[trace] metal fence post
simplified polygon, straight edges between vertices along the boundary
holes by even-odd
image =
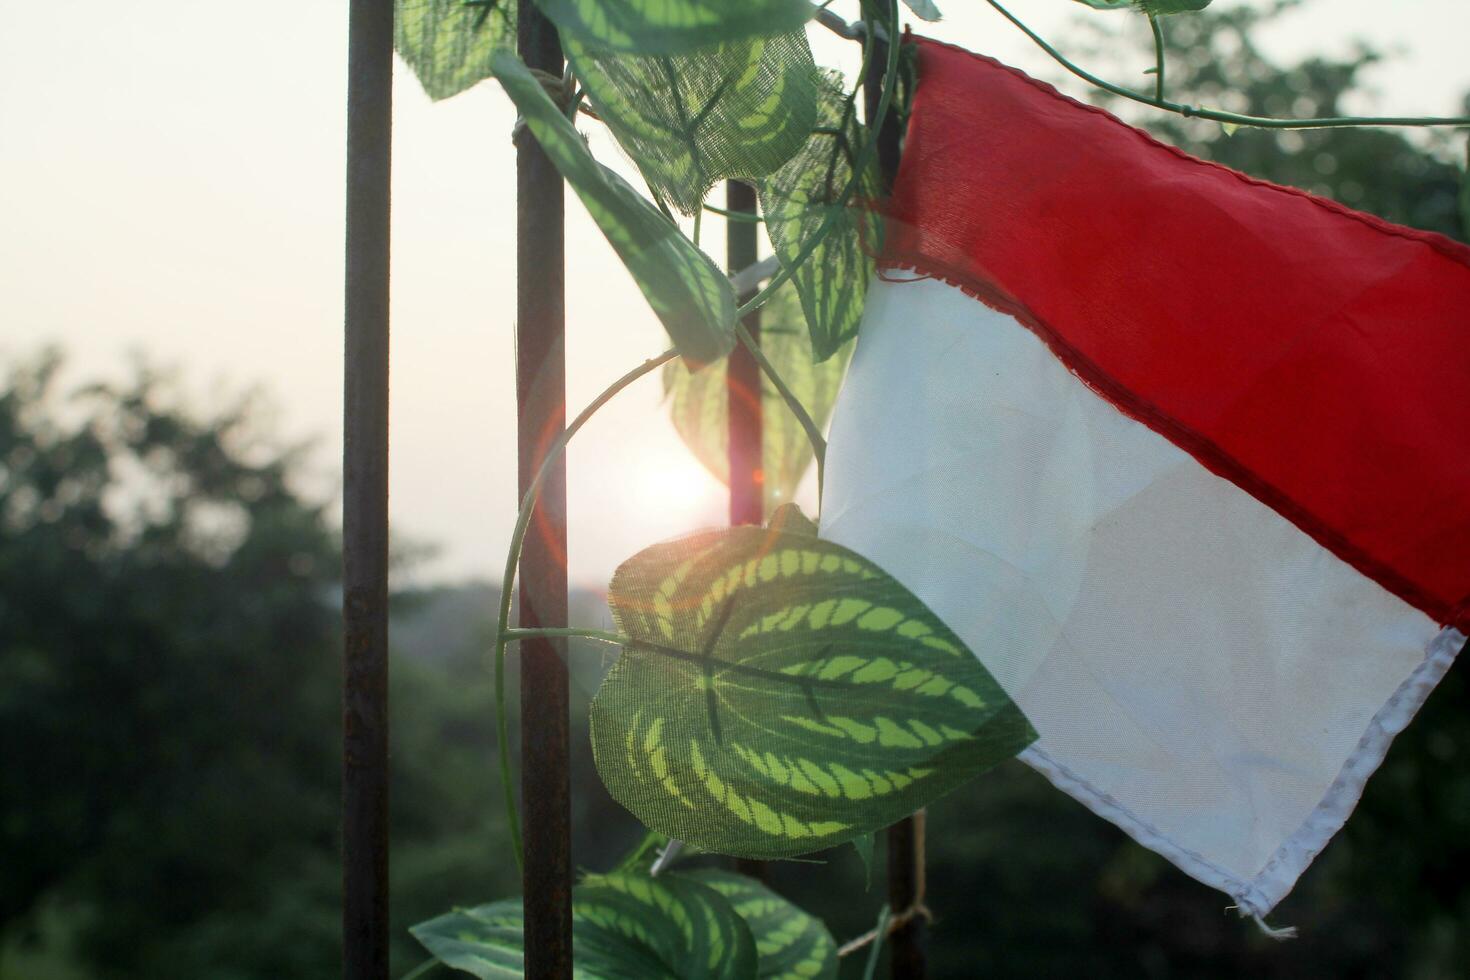
[[[732,525],[748,524],[761,525],[764,521],[764,477],[762,455],[762,379],[758,363],[745,345],[737,344],[730,354],[727,365],[729,498],[729,520]],[[758,228],[754,222],[728,217],[726,232],[728,269],[731,275],[757,262]],[[756,215],[756,193],[752,185],[731,179],[726,185],[726,209],[734,214]],[[752,338],[760,343],[760,313],[757,309],[741,321]],[[753,287],[737,299],[743,303],[754,295],[758,287]]]
[[[531,980],[570,980],[572,970],[569,737],[569,687],[564,640],[537,639],[520,645],[521,731],[521,788],[524,835],[525,976]],[[517,303],[516,348],[519,492],[525,494],[549,447],[564,431],[566,414],[565,376],[564,203],[562,177],[527,130],[517,138]],[[527,627],[566,627],[568,606],[565,462],[558,462],[543,488],[526,539],[520,566],[520,624]],[[563,71],[563,55],[556,30],[534,5],[520,4],[517,49],[528,66],[560,77]]]
[[[345,289],[343,586],[344,664],[342,802],[344,976],[350,980],[385,980],[388,976],[388,717],[387,713],[388,639],[388,513],[389,219],[393,46],[393,0],[351,0],[349,19]]]
[[[924,825],[923,814],[901,820],[887,831],[888,902],[895,915],[913,912],[915,905],[922,902]],[[892,934],[890,945],[890,959],[892,980],[922,980],[926,974],[925,938],[926,923],[922,915],[910,914]],[[879,131],[878,146],[879,164],[885,196],[891,187],[898,167],[900,146],[899,127],[892,106]],[[865,117],[871,122],[879,102],[887,54],[887,42],[876,37],[868,75],[864,80]]]
[[[752,524],[758,526],[764,524],[763,413],[763,381],[758,363],[744,345],[738,343],[728,357],[727,368],[729,521],[731,525]],[[731,275],[755,263],[758,256],[758,227],[755,222],[726,218],[727,268]],[[743,181],[729,180],[726,185],[726,209],[733,214],[748,214],[753,218],[757,212],[757,198],[755,188]],[[762,880],[766,877],[766,862],[738,858],[735,863],[738,872]],[[743,318],[742,323],[756,344],[760,342],[760,313],[758,309]],[[737,298],[742,304],[754,295],[759,286],[753,286]]]

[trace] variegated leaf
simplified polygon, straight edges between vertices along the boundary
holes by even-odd
[[[459,909],[411,927],[410,932],[432,955],[447,966],[470,973],[485,980],[507,980],[524,976],[524,921],[522,901],[518,898],[502,900],[468,909]]]
[[[649,54],[676,54],[715,43],[777,34],[797,29],[815,14],[815,6],[804,0],[591,0],[535,0],[542,10],[557,26],[564,40],[571,40],[617,52]]]
[[[629,642],[590,706],[595,764],[612,795],[652,829],[711,851],[757,858],[780,858],[827,848],[892,823],[1022,749],[1035,737],[1027,721],[970,651],[923,603],[877,566],[847,549],[801,532],[744,527],[697,534],[646,549],[619,567],[608,592],[614,616]]]
[[[762,980],[835,980],[838,974],[837,946],[824,923],[794,905],[758,881],[743,875],[718,869],[699,869],[674,875],[696,881],[715,890],[726,899],[751,930],[759,956],[758,977]]]
[[[698,367],[726,355],[734,341],[735,297],[728,278],[666,218],[615,173],[596,161],[574,128],[519,58],[503,50],[492,59],[492,70],[517,107],[531,133],[573,189],[623,261],[687,362]]]
[[[819,427],[824,425],[830,416],[853,346],[845,343],[833,358],[815,364],[799,301],[791,288],[783,288],[761,310],[760,344],[763,351]],[[682,440],[714,477],[728,484],[729,398],[726,361],[692,373],[683,363],[672,362],[664,367],[663,386],[670,399],[672,419]],[[761,375],[762,481],[766,514],[791,498],[814,457],[808,436],[768,377]]]
[[[517,0],[485,0],[473,3],[462,0],[395,0],[395,48],[417,77],[427,94],[434,100],[448,98],[491,76],[491,58],[498,49],[515,46]]]
[[[816,120],[816,71],[805,32],[800,29],[771,37],[754,37],[707,46],[688,54],[639,56],[567,40],[567,54],[592,106],[639,167],[651,187],[682,213],[695,215],[713,184],[728,177],[754,181],[773,172],[804,145]]]
[[[817,126],[804,148],[759,186],[760,203],[774,251],[783,266],[790,268],[806,242],[832,218],[831,233],[791,277],[801,301],[816,360],[828,359],[856,334],[863,310],[867,285],[875,269],[872,253],[878,246],[879,219],[872,205],[881,187],[876,153],[872,155],[852,196],[843,204],[840,197],[851,180],[854,165],[867,137],[865,128],[857,120],[855,100],[844,93],[837,77],[828,75],[820,86]]]
[[[749,980],[757,976],[758,956],[749,926],[722,894],[696,879],[679,876],[650,877],[635,872],[589,876],[574,889],[572,899],[574,976],[579,980]],[[447,914],[413,927],[410,932],[441,962],[487,980],[505,980],[524,976],[524,935],[522,901],[514,899]]]

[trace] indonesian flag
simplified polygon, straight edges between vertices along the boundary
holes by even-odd
[[[1466,642],[1470,605],[1470,249],[1191,157],[997,62],[933,42],[919,41],[920,77],[879,270],[831,431],[821,534],[878,562],[934,609],[978,655],[1041,733],[1023,758],[1062,789],[1259,918],[1276,905],[1351,813],[1368,778]]]

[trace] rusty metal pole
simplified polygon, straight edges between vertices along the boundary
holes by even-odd
[[[737,344],[728,357],[727,372],[729,501],[729,521],[731,525],[764,524],[763,416],[763,382],[758,364],[752,354],[742,345]],[[755,222],[726,218],[727,268],[732,275],[756,262],[758,255],[758,228]],[[738,214],[757,215],[757,197],[754,187],[741,181],[731,180],[726,183],[726,210]],[[765,862],[738,858],[735,863],[739,872],[761,880],[766,876]],[[760,313],[758,309],[742,319],[742,323],[756,343],[760,343]],[[737,298],[742,304],[754,295],[758,287],[753,287]]]
[[[344,636],[343,761],[342,773],[343,975],[348,980],[387,980],[388,974],[388,584],[388,424],[390,197],[393,0],[351,0],[349,18],[346,237],[345,272],[343,594]]]
[[[572,975],[569,736],[569,683],[564,640],[537,639],[520,644],[521,734],[521,788],[524,835],[525,976],[530,980],[569,980]],[[552,444],[565,428],[565,271],[563,182],[561,176],[526,129],[517,138],[517,302],[516,347],[519,494],[524,495]],[[519,574],[520,625],[527,627],[566,627],[568,604],[565,464],[559,461],[543,487],[524,545]],[[533,4],[520,4],[517,50],[528,66],[560,77],[563,71],[563,55],[556,29]]]
[[[728,419],[729,511],[730,525],[750,524],[761,525],[764,521],[764,477],[762,458],[762,380],[759,365],[748,349],[738,343],[729,355],[727,370]],[[731,275],[757,262],[758,228],[754,222],[727,218],[727,268]],[[730,180],[726,186],[726,209],[732,213],[756,216],[756,189],[743,181]],[[760,314],[758,310],[747,315],[741,322],[757,344],[760,339]],[[755,294],[757,287],[753,287],[737,299],[743,304]]]
[[[887,858],[888,902],[896,916],[911,911],[922,899],[924,840],[924,823],[922,816],[905,818],[887,830]],[[910,914],[893,933],[890,940],[890,966],[892,980],[923,980],[927,969],[925,952],[927,923],[922,915]],[[898,168],[900,145],[898,124],[891,105],[890,110],[879,129],[878,156],[885,196],[890,189]],[[875,38],[869,72],[864,81],[865,115],[871,124],[879,102],[887,57],[887,42]]]

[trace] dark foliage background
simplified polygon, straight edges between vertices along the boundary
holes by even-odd
[[[246,405],[209,417],[180,408],[165,380],[141,370],[130,386],[65,391],[53,355],[13,365],[0,396],[0,978],[183,977],[216,979],[335,976],[337,959],[338,541],[327,509],[292,488],[301,453],[262,441]],[[929,883],[933,976],[1458,978],[1470,956],[1470,692],[1460,664],[1395,747],[1352,820],[1272,918],[1301,928],[1300,941],[1274,944],[1225,909],[1226,899],[1189,879],[1013,762],[945,799],[930,812]],[[393,867],[396,966],[405,972],[422,958],[404,929],[447,908],[510,894],[518,887],[502,824],[494,774],[485,633],[496,590],[477,585],[400,595],[395,613]],[[1466,238],[1455,200],[1463,178],[1447,138],[1380,130],[1273,133],[1127,113],[1192,152],[1278,182],[1295,184],[1405,224]],[[1171,97],[1258,114],[1328,115],[1341,111],[1379,55],[1366,46],[1348,57],[1274,65],[1255,44],[1256,30],[1290,4],[1168,20]],[[869,929],[882,898],[850,850],[772,867],[773,883],[801,904],[827,917],[839,940]],[[575,861],[600,870],[641,835],[597,783],[583,735],[575,770]],[[1116,78],[1143,67],[1138,23],[1083,38]],[[598,648],[574,652],[580,710],[604,666]],[[608,622],[599,596],[575,596],[574,621],[587,626]]]

